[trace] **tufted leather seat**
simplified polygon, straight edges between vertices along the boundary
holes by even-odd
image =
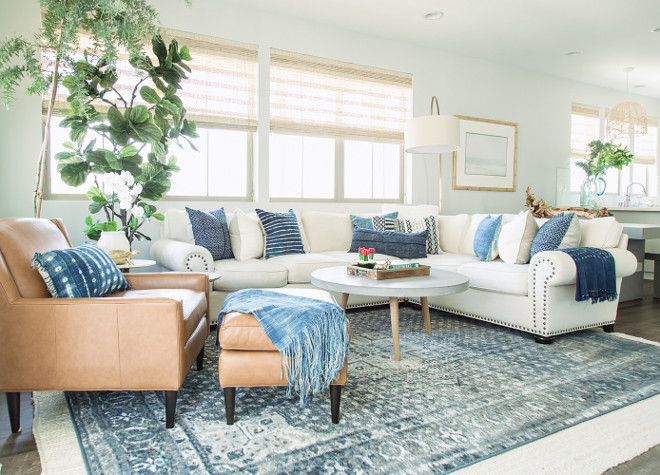
[[[71,242],[61,219],[0,218],[0,361],[0,391],[6,391],[12,431],[19,431],[20,392],[59,390],[165,390],[167,427],[173,427],[177,393],[193,362],[197,359],[197,370],[202,369],[204,343],[209,334],[208,304],[209,294],[208,277],[202,273],[179,273],[125,274],[132,290],[115,293],[101,298],[59,299],[52,298],[39,272],[30,266],[34,253],[71,247]]]

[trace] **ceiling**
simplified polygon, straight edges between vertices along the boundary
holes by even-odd
[[[660,32],[653,34],[652,29],[660,27],[660,0],[327,0],[323,2],[308,0],[240,0],[240,5],[249,5],[268,11],[354,31],[483,59],[510,66],[619,90],[626,91],[626,75],[623,68],[634,67],[629,78],[629,93],[660,99]],[[424,20],[423,15],[432,11],[443,11],[444,17],[435,21]],[[577,55],[565,55],[570,51],[583,51]]]

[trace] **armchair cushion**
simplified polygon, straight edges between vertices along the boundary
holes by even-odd
[[[36,268],[42,276],[52,296],[58,298],[74,298],[101,297],[108,294],[129,289],[129,285],[121,272],[106,252],[92,244],[86,244],[76,248],[49,251],[42,253],[35,253],[32,262],[32,268]]]

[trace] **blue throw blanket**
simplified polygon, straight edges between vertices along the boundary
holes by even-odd
[[[584,301],[590,299],[592,303],[596,303],[604,301],[614,301],[617,297],[615,264],[613,256],[607,251],[601,249],[588,247],[581,248],[567,248],[558,250],[569,254],[573,259],[576,265],[577,274],[576,279],[576,301]]]
[[[348,353],[349,334],[345,311],[338,305],[315,299],[289,295],[277,292],[257,289],[245,289],[231,293],[226,299],[219,314],[217,328],[219,333],[223,316],[233,311],[254,315],[268,337],[281,354],[282,362],[282,369],[286,371],[288,378],[288,396],[295,390],[300,394],[300,406],[305,406],[310,392],[314,397],[327,389],[343,367]],[[215,345],[219,347],[218,337]]]

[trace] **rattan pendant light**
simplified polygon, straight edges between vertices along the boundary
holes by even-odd
[[[616,105],[608,112],[607,116],[606,133],[609,138],[625,137],[635,135],[642,136],[647,134],[648,122],[648,118],[644,107],[638,103],[627,100]],[[629,73],[635,68],[629,67],[623,70],[626,74],[626,96],[628,96],[628,81]]]

